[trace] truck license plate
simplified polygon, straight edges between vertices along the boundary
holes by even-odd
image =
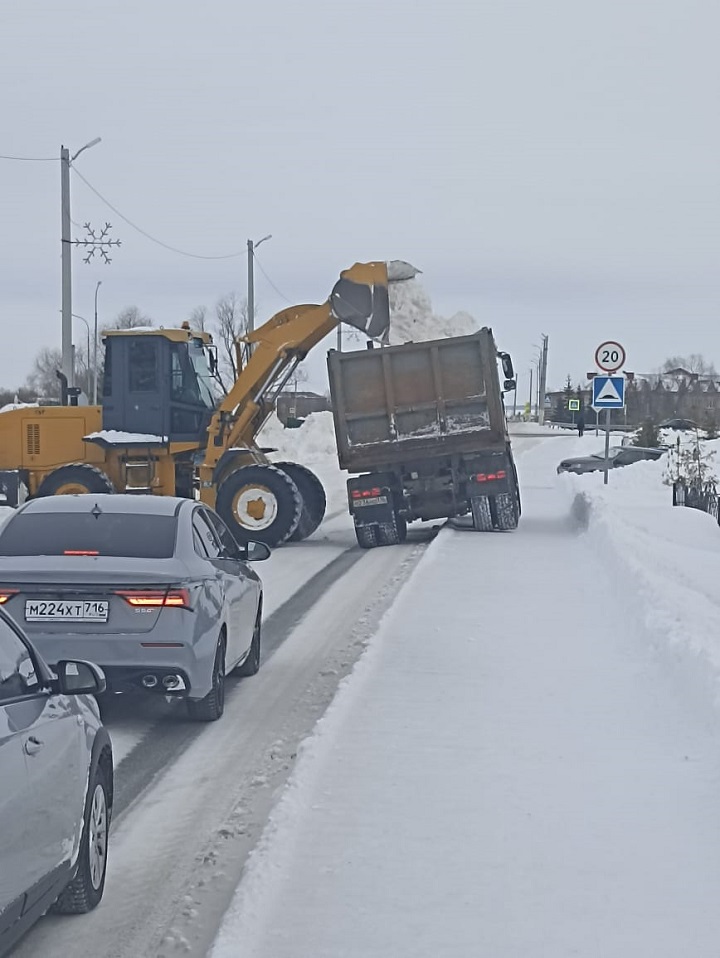
[[[378,505],[386,504],[388,500],[386,496],[380,496],[376,497],[372,497],[361,499],[353,500],[353,506],[356,507]]]
[[[104,600],[26,600],[25,607],[25,621],[32,622],[64,621],[75,622],[108,622],[108,601]]]

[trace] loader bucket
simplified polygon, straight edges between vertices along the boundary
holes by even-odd
[[[418,271],[409,265],[400,261],[389,262],[357,263],[349,269],[343,271],[330,296],[330,301],[333,313],[338,320],[359,329],[371,338],[380,338],[388,329],[390,322],[388,283],[401,281],[412,278]]]

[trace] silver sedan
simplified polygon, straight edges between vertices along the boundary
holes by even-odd
[[[267,558],[271,551],[260,542],[239,546],[219,516],[207,506],[187,499],[149,496],[83,494],[35,499],[20,507],[0,531],[0,605],[21,625],[50,666],[64,659],[88,659],[103,667],[110,691],[121,691],[133,687],[186,698],[190,717],[203,721],[217,720],[224,712],[225,676],[232,671],[243,676],[254,675],[260,665],[262,582],[247,562]]]

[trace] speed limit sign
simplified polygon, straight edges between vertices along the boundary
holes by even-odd
[[[626,355],[624,347],[616,341],[608,341],[603,343],[596,349],[595,356],[595,362],[599,369],[605,372],[610,373],[615,372],[625,364],[626,359]]]

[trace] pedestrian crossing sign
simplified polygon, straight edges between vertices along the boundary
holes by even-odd
[[[593,378],[593,392],[592,405],[594,409],[622,409],[625,405],[625,378],[621,376],[598,376]]]
[[[580,399],[568,399],[568,410],[571,411],[576,412],[580,410]]]

